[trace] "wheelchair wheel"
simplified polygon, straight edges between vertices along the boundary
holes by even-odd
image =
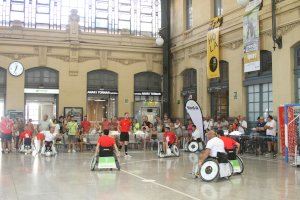
[[[90,166],[90,170],[93,171],[94,171],[97,163],[97,158],[98,157],[94,156],[91,161]]]
[[[213,159],[207,159],[202,165],[200,169],[200,176],[202,180],[208,182],[212,181],[218,177],[219,175],[219,165],[217,161]]]
[[[188,145],[188,149],[190,152],[195,153],[199,148],[199,146],[197,142],[195,141],[194,141],[190,142],[190,144]]]
[[[237,155],[236,157],[239,163],[241,168],[241,172],[237,173],[239,174],[242,174],[244,170],[244,164],[241,158]]]
[[[178,147],[175,145],[172,146],[172,151],[175,156],[179,157],[180,155],[180,153]]]

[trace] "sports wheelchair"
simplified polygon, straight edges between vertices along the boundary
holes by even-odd
[[[25,153],[25,155],[32,153],[33,147],[32,142],[32,138],[24,138],[24,141],[21,146],[19,152],[24,153]]]
[[[45,141],[43,146],[41,150],[41,154],[42,154],[48,157],[56,155],[57,153],[56,149],[53,143],[54,142],[46,141]]]
[[[180,155],[179,149],[178,148],[176,144],[168,145],[166,151],[166,153],[163,153],[163,147],[162,143],[164,142],[158,142],[158,150],[157,154],[159,158],[170,157],[179,157]]]
[[[232,165],[234,175],[235,174],[242,174],[244,170],[244,164],[241,158],[242,157],[239,157],[236,153],[236,149],[232,149],[234,150],[230,150],[226,151],[228,156],[228,159],[231,165]]]
[[[195,153],[196,151],[200,151],[200,152],[205,149],[205,144],[201,138],[196,139],[198,140],[193,140],[187,143],[187,146],[186,150],[190,152]]]
[[[120,165],[118,159],[115,154],[112,147],[100,147],[99,154],[93,157],[90,164],[90,170],[93,171],[97,168],[100,169],[111,169],[109,170],[115,169],[120,170]]]
[[[233,168],[229,161],[226,153],[217,152],[217,157],[209,157],[204,161],[199,170],[199,173],[200,176],[203,181],[209,182],[214,180],[218,178],[229,178],[233,173]],[[196,169],[197,170],[198,172],[198,169]]]

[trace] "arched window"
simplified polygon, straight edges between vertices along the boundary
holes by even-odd
[[[118,89],[118,74],[114,72],[107,70],[95,70],[88,73],[88,81],[87,79],[88,89],[91,90],[95,90],[104,89],[112,91],[117,91]]]
[[[196,88],[197,86],[197,73],[196,69],[186,69],[183,73],[183,90],[187,90],[192,88]]]
[[[44,67],[38,67],[34,68],[26,70],[25,75],[25,87],[28,88],[45,88],[54,89],[59,88],[59,75],[58,71],[55,70],[50,68]]]
[[[155,92],[161,92],[162,89],[161,84],[162,80],[160,75],[153,72],[142,72],[134,75],[134,88],[135,92],[142,92],[146,91]]]

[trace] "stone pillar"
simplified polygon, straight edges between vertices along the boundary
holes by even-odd
[[[118,76],[118,90],[119,94],[118,95],[118,116],[120,117],[124,116],[125,111],[126,112],[129,112],[131,117],[132,116],[133,116],[134,92],[134,74],[132,73],[125,76],[126,72],[120,72]]]

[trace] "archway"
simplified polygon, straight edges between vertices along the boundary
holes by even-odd
[[[43,115],[46,114],[50,117],[57,117],[58,109],[59,85],[59,71],[46,67],[35,67],[25,71],[25,87],[24,91],[25,95],[25,120],[32,119],[33,123],[37,124],[41,120]]]
[[[105,118],[112,118],[117,116],[118,96],[118,74],[112,71],[106,70],[95,70],[87,73],[87,114],[88,120],[95,122],[96,121],[101,121]]]

